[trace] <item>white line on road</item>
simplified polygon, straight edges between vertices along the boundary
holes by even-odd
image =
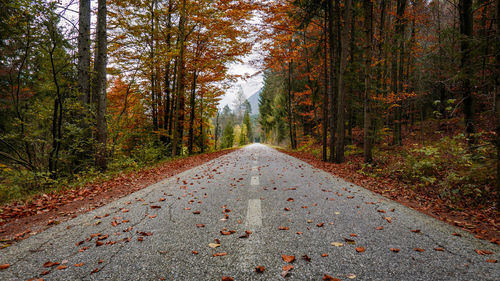
[[[261,202],[261,200],[259,199],[250,199],[248,202],[248,207],[246,221],[246,226],[249,227],[255,227],[262,226]]]
[[[254,186],[258,186],[259,184],[259,177],[257,176],[252,176],[251,179],[251,185]]]

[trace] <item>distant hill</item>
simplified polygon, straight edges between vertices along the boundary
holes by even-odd
[[[262,88],[261,88],[247,99],[251,106],[252,111],[251,114],[252,115],[258,115],[259,113],[259,102],[260,94],[262,90]]]

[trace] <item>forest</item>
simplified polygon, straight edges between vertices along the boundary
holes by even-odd
[[[259,123],[265,141],[290,147],[301,152],[311,153],[326,162],[343,163],[364,176],[401,183],[411,190],[445,201],[458,210],[470,207],[491,210],[500,205],[499,156],[500,112],[500,24],[499,17],[500,1],[422,1],[416,0],[378,1],[290,1],[282,0],[266,6],[263,18],[265,37],[263,44],[267,50],[264,86],[261,96]]]
[[[324,162],[351,165],[360,174],[373,178],[396,180],[417,191],[434,195],[462,207],[473,206],[489,209],[500,203],[500,116],[500,40],[499,1],[487,0],[371,0],[367,1],[351,0],[217,0],[78,1],[4,0],[0,7],[0,202],[7,202],[42,192],[48,188],[86,183],[101,175],[154,165],[164,160],[233,147],[258,141],[313,155]],[[232,104],[221,108],[220,100],[237,81],[248,76],[229,72],[229,66],[257,52],[264,80],[260,94],[259,115],[251,115],[252,109],[241,89]]]

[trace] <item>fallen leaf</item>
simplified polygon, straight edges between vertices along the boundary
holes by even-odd
[[[353,244],[351,245],[355,244],[355,240],[347,238],[344,238],[345,242],[349,244]]]
[[[397,253],[401,250],[397,248],[390,248],[391,251]]]
[[[153,209],[157,209],[161,208],[161,206],[155,205],[153,205],[149,206]]]
[[[222,281],[234,281],[234,278],[233,277],[223,276],[222,279]]]
[[[80,267],[84,265],[85,264],[83,261],[82,263],[76,264],[73,265],[76,267]]]
[[[223,235],[231,235],[232,233],[228,231],[221,231],[219,232]]]
[[[129,209],[122,209],[121,211],[124,213],[129,212]]]
[[[287,201],[289,202],[293,202],[295,200],[292,198],[288,198]]]
[[[283,272],[284,271],[288,271],[294,269],[294,266],[292,265],[286,265],[282,267]]]
[[[321,280],[332,281],[341,281],[341,279],[335,278],[327,274],[324,274],[323,279]]]
[[[355,279],[356,277],[357,276],[353,274],[349,274],[348,273],[347,278],[351,279]]]
[[[0,264],[0,270],[4,270],[10,267],[10,264]]]
[[[94,268],[96,269],[92,270],[91,274],[93,274],[99,272],[99,268]]]
[[[302,235],[304,233],[302,232],[296,232],[297,235]]]
[[[194,251],[193,249],[192,253],[193,255],[197,255],[199,252],[198,251]]]
[[[198,211],[194,211],[191,213],[196,214],[200,214],[202,212]]]
[[[290,208],[285,207],[284,210],[286,211],[290,211]]]
[[[149,215],[149,218],[152,219],[157,217],[157,215]]]
[[[58,270],[62,270],[68,268],[68,266],[66,265],[61,265],[57,267]]]
[[[210,243],[207,245],[211,248],[216,248],[221,246],[221,244],[217,243]]]
[[[279,230],[289,230],[289,228],[287,227],[281,226],[280,225]]]
[[[265,271],[265,267],[263,266],[256,266],[255,269],[256,272],[259,273],[263,273]]]
[[[319,223],[315,226],[319,227],[323,227],[324,225],[324,223]]]
[[[462,235],[458,233],[453,233],[452,235],[456,236],[461,237]]]
[[[377,230],[382,230],[385,228],[383,226],[379,226],[379,227],[374,228]]]
[[[424,252],[425,250],[421,248],[414,248],[415,251],[420,252]]]
[[[53,262],[49,261],[45,263],[44,264],[43,266],[47,268],[49,267],[53,267],[53,266],[61,264],[58,262]]]
[[[167,200],[164,198],[160,198],[159,201],[161,202]]]
[[[344,246],[344,244],[340,242],[331,242],[331,245],[336,247],[340,247]]]
[[[303,255],[302,258],[303,259],[308,262],[311,262],[311,258],[307,255]]]
[[[104,245],[104,242],[100,241],[96,241],[96,246],[100,246]]]
[[[435,251],[444,251],[444,248],[434,248]]]
[[[493,254],[493,252],[488,250],[475,250],[476,253],[480,255],[488,255]]]
[[[219,252],[221,253],[217,253],[213,254],[214,257],[219,256],[226,256],[227,254],[227,252]]]
[[[281,255],[283,256],[281,256],[284,261],[288,263],[293,263],[291,262],[295,261],[295,256]]]
[[[386,217],[384,218],[388,223],[392,223],[392,218],[390,217]]]
[[[320,255],[322,256],[320,257],[327,257],[330,255],[326,253],[324,253]]]
[[[422,231],[419,229],[415,229],[414,230],[410,230],[410,231],[415,233],[419,233]]]
[[[350,236],[353,237],[357,237],[357,234],[351,233]]]
[[[363,247],[358,247],[354,249],[359,253],[365,252],[365,248]]]
[[[486,262],[491,263],[497,263],[497,260],[493,259],[489,259],[487,260],[486,261]]]
[[[206,226],[203,224],[196,224],[196,227],[201,228]]]

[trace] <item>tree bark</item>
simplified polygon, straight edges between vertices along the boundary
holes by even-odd
[[[96,165],[101,170],[106,170],[107,166],[107,150],[106,146],[107,140],[106,102],[107,97],[106,88],[106,76],[107,54],[107,36],[106,15],[107,11],[106,4],[106,0],[98,0],[97,29],[97,57],[94,70],[96,73],[95,88],[94,92],[97,103],[97,142]]]
[[[327,153],[327,148],[328,126],[328,108],[329,86],[328,63],[328,45],[327,41],[328,35],[328,9],[329,5],[325,5],[324,24],[324,33],[323,31],[324,38],[324,87],[322,115],[323,119],[322,130],[322,161],[327,161],[328,156]]]
[[[292,87],[292,83],[291,79],[292,71],[293,60],[291,60],[288,64],[288,116],[289,128],[290,140],[291,148],[296,150],[297,146],[295,140],[293,124],[294,123],[293,118],[292,99],[293,101]]]
[[[346,96],[344,84],[344,72],[347,60],[347,46],[351,21],[352,0],[345,0],[344,17],[344,24],[342,28],[338,49],[339,53],[338,61],[340,62],[337,69],[337,91],[338,95],[337,112],[337,124],[336,129],[337,133],[336,152],[336,163],[343,163],[345,160],[344,152],[345,138],[345,96]],[[339,30],[341,26],[341,21],[339,16],[338,23]]]
[[[195,97],[196,91],[197,73],[196,68],[193,73],[193,78],[191,91],[190,98],[190,113],[189,126],[188,133],[189,131],[188,140],[188,151],[190,155],[193,154],[194,133],[195,108]]]
[[[371,1],[365,1],[365,14],[364,18],[365,22],[366,43],[365,50],[365,71],[364,78],[365,82],[364,97],[364,128],[363,132],[364,152],[364,163],[371,163],[373,159],[372,152],[372,143],[373,145],[372,137],[373,133],[371,129],[371,124],[372,122],[370,112],[371,114],[371,70],[372,58],[373,26],[373,5]]]
[[[179,24],[179,46],[180,54],[179,52],[178,72],[177,85],[176,110],[174,115],[173,126],[172,158],[178,154],[178,149],[179,137],[182,144],[182,137],[178,129],[183,127],[178,123],[183,122],[183,112],[181,112],[181,107],[184,94],[185,89],[184,78],[184,55],[185,43],[184,45],[185,37],[185,28],[186,0],[182,0],[181,12]]]
[[[339,9],[339,0],[335,0],[335,6],[332,0],[329,1],[328,16],[328,26],[329,42],[330,64],[328,96],[329,96],[329,106],[328,110],[330,115],[329,122],[330,128],[329,126],[330,136],[329,145],[330,151],[329,158],[329,162],[334,162],[335,158],[335,136],[336,114],[335,105],[337,101],[336,94],[336,83],[334,83],[335,74],[335,50],[334,45],[335,41],[334,34],[334,23],[333,19],[334,17],[335,11]]]
[[[472,68],[470,42],[472,38],[473,21],[472,14],[472,0],[459,0],[460,28],[460,32],[462,36],[460,45],[461,49],[461,64],[460,64],[463,101],[463,106],[465,126],[465,132],[466,138],[470,148],[475,142],[474,136],[475,130],[475,124],[473,106],[473,100],[471,88],[471,84]]]
[[[78,73],[78,88],[79,92],[80,100],[83,105],[89,104],[90,98],[90,35],[91,13],[91,5],[90,0],[80,0],[79,5],[79,23],[78,46],[78,67],[77,65]]]
[[[497,20],[496,41],[495,39],[496,44],[495,48],[496,52],[496,80],[495,103],[496,130],[497,161],[497,170],[496,189],[497,199],[496,206],[497,210],[500,210],[500,0],[496,0],[496,14]]]

